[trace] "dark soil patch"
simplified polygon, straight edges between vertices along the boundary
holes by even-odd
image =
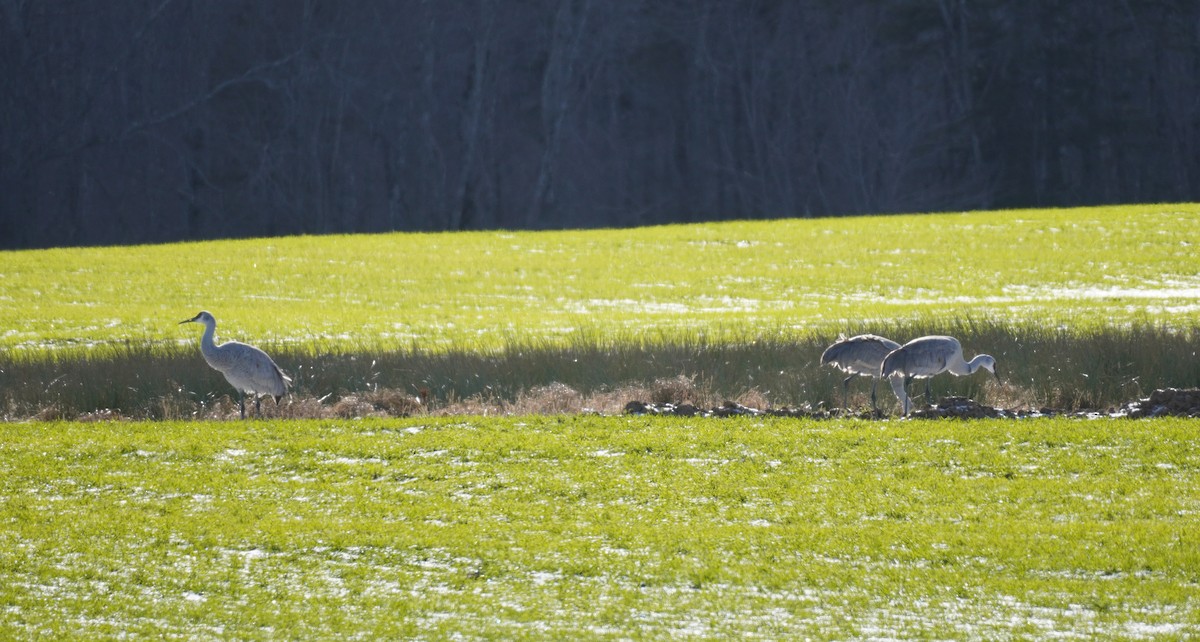
[[[909,417],[919,419],[949,419],[1020,418],[1063,416],[1086,418],[1109,417],[1143,418],[1154,417],[1185,417],[1200,418],[1200,388],[1179,389],[1169,388],[1154,390],[1148,398],[1128,402],[1109,410],[1059,411],[1051,408],[1011,410],[982,405],[971,399],[963,397],[942,397],[937,403],[913,410]],[[884,418],[890,416],[880,411],[849,412],[808,408],[779,408],[757,409],[727,400],[720,406],[704,408],[688,403],[681,404],[632,401],[625,406],[625,414],[693,417],[772,416],[823,419],[850,417],[869,419]]]
[[[1173,416],[1182,417],[1200,417],[1200,388],[1178,389],[1172,388],[1154,390],[1148,398],[1126,403],[1119,411],[1132,418]]]

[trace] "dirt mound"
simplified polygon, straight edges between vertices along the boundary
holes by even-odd
[[[720,406],[705,409],[689,403],[678,404],[646,402],[634,400],[625,405],[625,414],[692,417],[777,416],[812,418],[831,418],[839,415],[823,410],[816,410],[809,408],[782,408],[760,409],[749,407],[733,401],[726,401]]]
[[[1123,415],[1133,418],[1156,417],[1172,416],[1177,417],[1200,417],[1200,388],[1178,389],[1172,388],[1154,390],[1148,398],[1126,403],[1120,408]]]
[[[939,399],[937,403],[913,410],[910,414],[911,418],[939,419],[1025,418],[1051,416],[1073,416],[1091,418],[1103,416],[1137,418],[1174,416],[1179,417],[1200,417],[1200,388],[1180,389],[1156,389],[1148,398],[1129,402],[1114,411],[1105,412],[1091,411],[1068,412],[1045,408],[1038,410],[1009,410],[983,405],[966,397],[947,397]],[[853,417],[867,419],[889,417],[886,413],[879,411],[867,411],[858,413],[808,408],[755,409],[732,401],[726,401],[719,407],[704,408],[688,403],[675,404],[638,401],[634,400],[625,405],[625,414],[694,417],[771,416],[824,419],[843,417]]]
[[[945,418],[970,419],[1017,417],[1016,413],[993,407],[983,405],[971,399],[964,397],[948,397],[939,399],[937,404],[912,411],[910,416],[917,418],[934,418],[941,419]]]
[[[705,408],[686,403],[681,404],[632,401],[625,406],[625,414],[694,417],[767,416],[824,419],[847,417],[866,419],[887,418],[888,414],[882,411],[854,411],[814,409],[810,407],[794,408],[789,407],[760,409],[750,407],[731,401],[725,401],[721,406]],[[910,416],[916,418],[982,418],[1017,417],[1018,413],[983,405],[964,397],[942,398],[936,405],[913,410]]]

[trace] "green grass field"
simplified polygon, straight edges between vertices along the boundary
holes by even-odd
[[[377,352],[400,347],[467,350],[500,349],[514,343],[573,343],[581,336],[620,341],[685,339],[700,335],[741,340],[761,334],[855,331],[878,324],[939,319],[972,319],[1042,328],[1062,326],[1075,330],[1149,322],[1188,327],[1200,325],[1200,205],[1192,204],[702,224],[622,230],[325,236],[113,248],[0,252],[0,347],[42,354],[48,349],[103,344],[171,344],[195,340],[196,327],[175,324],[205,308],[217,315],[222,333],[256,343],[297,345],[305,349]]]
[[[666,637],[780,639],[1189,639],[1200,635],[1200,429],[1190,420],[895,422],[572,417],[419,419],[381,421],[33,423],[0,425],[0,638],[364,639],[660,639]]]
[[[231,389],[197,357],[198,326],[177,324],[204,308],[218,316],[220,337],[264,346],[297,382],[292,400],[337,400],[369,390],[429,391],[437,408],[465,398],[512,400],[526,390],[561,382],[585,396],[680,375],[694,379],[717,397],[757,396],[777,405],[838,404],[836,374],[818,367],[819,352],[840,333],[875,332],[902,341],[924,334],[957,334],[969,353],[993,353],[1007,377],[1003,387],[966,379],[941,382],[943,394],[964,394],[1004,407],[1106,408],[1144,395],[1156,388],[1200,385],[1200,252],[1198,204],[698,224],[627,230],[418,234],[303,237],[131,247],[0,252],[0,418],[69,418],[105,409],[130,418],[220,417]]]
[[[924,334],[955,334],[969,351],[995,354],[1006,381],[939,378],[936,388],[1003,407],[1104,407],[1163,387],[1200,385],[1199,205],[1193,204],[709,224],[626,230],[304,237],[136,247],[0,252],[0,610],[0,638],[377,639],[1191,639],[1200,636],[1200,430],[1195,420],[1044,419],[970,422],[663,418],[595,415],[585,408],[620,409],[625,399],[831,405],[840,400],[840,375],[817,364],[821,350],[840,333],[879,332],[901,341]],[[218,335],[267,347],[297,384],[281,408],[267,403],[268,420],[206,421],[237,416],[228,385],[198,355],[199,327],[177,324],[204,308],[218,316]],[[363,419],[363,415],[412,413],[409,419]],[[408,398],[421,389],[431,396],[417,409]]]

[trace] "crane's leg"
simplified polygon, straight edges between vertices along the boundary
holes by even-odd
[[[911,376],[906,375],[904,379],[904,384],[903,386],[905,391],[904,408],[904,416],[908,416],[911,408],[911,398],[910,389],[912,378]]]
[[[932,376],[931,378],[926,378],[926,391],[925,389],[927,401],[931,406],[933,403],[931,392],[931,385],[930,385]]]
[[[893,391],[897,399],[901,404],[902,408],[902,412],[907,412],[908,395],[904,388],[904,381],[902,377],[894,375],[888,378],[889,384]]]
[[[873,411],[877,411],[876,396],[876,391],[878,380],[878,378],[872,377],[871,400],[871,406]]]
[[[261,397],[257,393],[255,397],[256,413],[257,417],[260,418],[262,417],[261,412]]]
[[[850,381],[854,379],[857,375],[857,373],[853,373],[846,377],[843,381],[843,409],[848,410],[848,388]]]
[[[241,418],[243,421],[246,417],[244,398],[245,395],[244,391],[239,391],[239,403]]]

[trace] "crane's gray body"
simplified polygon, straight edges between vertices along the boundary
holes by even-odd
[[[935,335],[916,338],[890,353],[883,361],[880,370],[880,376],[889,377],[897,375],[903,376],[906,383],[913,379],[928,379],[943,372],[949,372],[956,376],[970,375],[982,368],[988,370],[999,380],[994,357],[984,354],[977,355],[968,362],[964,358],[960,342],[952,337]],[[931,397],[927,380],[926,387],[927,398]],[[905,414],[909,413],[906,406]]]
[[[277,404],[286,392],[291,381],[265,352],[253,346],[241,342],[231,341],[219,345],[215,343],[216,319],[205,310],[194,317],[181,323],[199,322],[206,326],[200,342],[202,356],[210,366],[223,374],[227,381],[239,392],[242,417],[245,417],[244,395],[249,393],[255,397],[256,407],[260,402],[260,394],[273,396]]]
[[[876,335],[865,334],[846,338],[841,338],[824,351],[821,357],[821,365],[829,364],[850,374],[878,376],[882,362],[889,353],[901,347],[899,343]]]
[[[899,343],[876,335],[864,334],[848,338],[842,337],[823,352],[820,361],[821,365],[831,365],[850,374],[843,381],[845,407],[849,383],[855,376],[864,375],[872,377],[872,385],[871,394],[872,408],[876,407],[876,391],[881,365],[887,355],[900,347]],[[902,375],[888,376],[889,382],[902,407],[907,407],[907,394],[904,388]]]

